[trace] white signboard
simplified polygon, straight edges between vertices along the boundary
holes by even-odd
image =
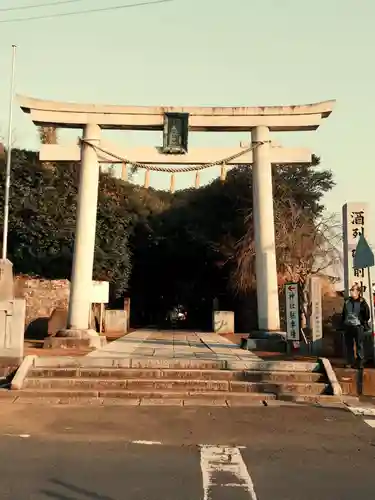
[[[315,346],[318,350],[321,346],[321,342],[323,337],[322,312],[322,292],[321,281],[320,277],[316,276],[311,276],[309,284],[309,291],[311,306],[310,317],[309,319],[313,345],[313,349]]]
[[[300,338],[300,329],[299,306],[299,291],[297,283],[290,283],[285,285],[284,285],[286,304],[286,320],[287,340],[298,342]]]
[[[354,257],[356,252],[356,248],[361,234],[366,235],[369,226],[368,215],[369,213],[368,204],[364,203],[348,203],[343,206],[342,214],[343,216],[343,237],[344,271],[344,277],[345,295],[349,296],[350,289],[355,283],[364,288],[364,297],[369,304],[371,303],[370,296],[370,291],[371,285],[369,286],[367,275],[365,269],[354,269]]]
[[[110,302],[109,301],[109,282],[105,281],[93,281],[92,284],[91,298],[90,302],[94,304],[104,303],[103,304]]]

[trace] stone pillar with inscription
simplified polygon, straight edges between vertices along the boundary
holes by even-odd
[[[320,276],[311,276],[309,279],[309,302],[310,300],[309,308],[310,312],[308,320],[309,326],[311,333],[311,345],[312,353],[317,355],[321,354],[323,346],[323,334],[322,311],[322,285]]]
[[[344,279],[345,295],[348,296],[350,292],[350,288],[355,284],[360,285],[363,289],[363,295],[367,302],[371,305],[371,284],[368,283],[367,273],[365,269],[353,269],[353,261],[355,254],[356,247],[358,243],[359,237],[362,233],[367,237],[367,232],[369,225],[369,209],[368,204],[360,202],[345,203],[342,209],[343,227],[343,243],[344,265]]]

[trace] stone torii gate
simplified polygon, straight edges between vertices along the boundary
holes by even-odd
[[[199,170],[199,165],[253,165],[253,195],[257,293],[259,329],[268,332],[280,332],[279,303],[276,264],[272,177],[271,164],[311,163],[311,151],[300,148],[284,148],[273,144],[270,139],[270,132],[288,132],[316,130],[324,119],[331,114],[334,101],[295,106],[235,107],[155,107],[82,104],[48,101],[21,96],[17,96],[21,109],[30,115],[35,125],[83,130],[83,137],[79,145],[41,145],[40,161],[81,161],[74,254],[71,281],[71,291],[66,335],[84,338],[93,334],[89,329],[89,314],[94,254],[99,171],[99,163],[123,163],[149,165],[194,165],[193,170]],[[245,131],[251,134],[251,144],[232,148],[187,148],[188,131],[231,132]],[[164,131],[164,147],[144,147],[130,148],[119,146],[101,138],[101,129],[144,130]]]

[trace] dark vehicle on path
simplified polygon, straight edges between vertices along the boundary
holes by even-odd
[[[168,311],[165,319],[168,328],[175,329],[181,329],[186,328],[187,316],[187,312],[185,308],[181,305],[176,305]]]

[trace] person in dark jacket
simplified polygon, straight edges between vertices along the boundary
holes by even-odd
[[[364,361],[364,333],[367,328],[370,317],[370,312],[369,307],[365,299],[361,295],[361,288],[357,285],[353,285],[350,291],[350,297],[345,301],[342,313],[342,323],[344,331],[347,361],[347,367],[358,368],[362,368]],[[356,351],[356,366],[355,363],[354,344]]]

